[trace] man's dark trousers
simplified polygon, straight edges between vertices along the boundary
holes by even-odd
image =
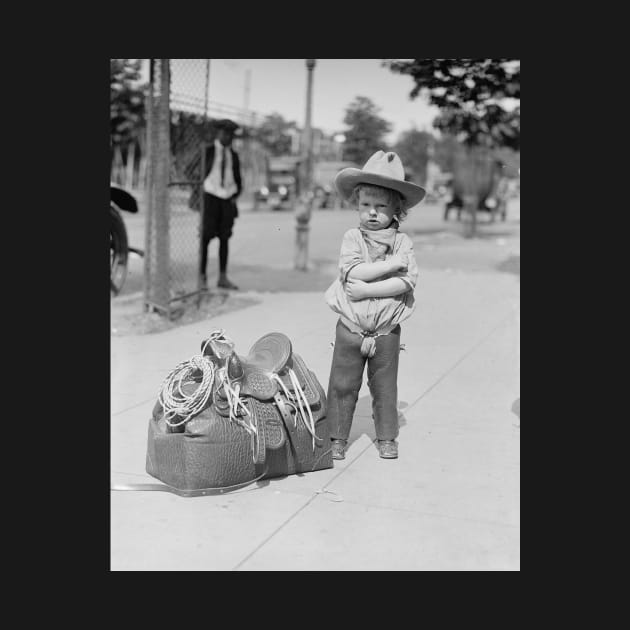
[[[200,268],[201,275],[205,276],[207,268],[208,248],[211,238],[219,237],[219,266],[221,274],[226,272],[228,253],[228,241],[231,236],[235,218],[238,214],[236,203],[231,199],[223,199],[204,192],[204,212],[202,236],[202,254]]]

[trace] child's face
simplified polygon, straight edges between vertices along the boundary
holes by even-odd
[[[388,201],[387,193],[377,193],[360,190],[359,193],[358,205],[359,217],[361,227],[370,230],[380,230],[388,227],[392,220],[395,214],[395,209],[392,203]]]

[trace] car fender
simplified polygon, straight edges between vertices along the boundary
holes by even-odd
[[[120,187],[110,184],[110,200],[115,206],[121,210],[127,211],[131,213],[138,213],[138,203],[134,196]]]

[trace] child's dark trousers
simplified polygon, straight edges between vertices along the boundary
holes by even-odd
[[[373,357],[367,358],[361,354],[362,336],[352,332],[339,320],[336,327],[336,336],[327,397],[327,414],[331,429],[331,438],[347,440],[349,435],[360,388],[362,384],[365,364],[367,359],[368,384],[372,398],[372,408],[377,440],[394,440],[398,435],[397,382],[401,329],[399,324],[388,334],[376,337],[376,351]]]

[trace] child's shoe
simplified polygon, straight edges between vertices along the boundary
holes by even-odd
[[[337,460],[341,460],[345,459],[345,449],[347,444],[347,440],[337,439],[333,439],[331,444],[332,458]]]
[[[398,443],[394,440],[378,440],[378,444],[379,454],[381,458],[392,459],[398,458]]]

